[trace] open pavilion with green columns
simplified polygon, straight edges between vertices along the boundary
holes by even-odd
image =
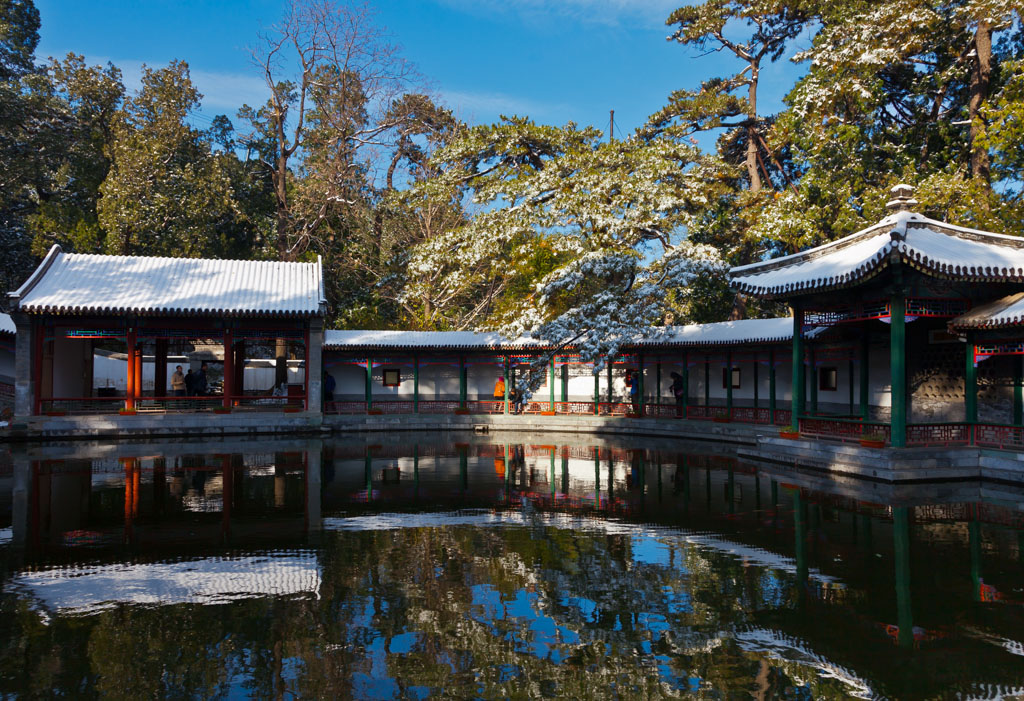
[[[760,298],[786,301],[793,311],[794,432],[835,437],[885,437],[892,447],[926,444],[971,444],[978,421],[977,357],[971,331],[964,340],[959,334],[960,320],[985,303],[1019,291],[1024,283],[1024,239],[950,225],[915,213],[912,187],[901,184],[893,189],[889,215],[875,225],[834,242],[792,255],[731,269],[732,285],[738,292]],[[817,391],[835,385],[832,373],[825,377],[816,357],[826,347],[847,349],[846,383],[856,398],[851,411],[815,409]],[[994,395],[984,410],[991,414],[999,409]],[[998,384],[1004,373],[997,368]],[[1006,368],[1006,385],[1011,374]]]

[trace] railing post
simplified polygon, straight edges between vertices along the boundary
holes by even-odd
[[[802,335],[804,312],[805,311],[794,303],[793,311],[792,358],[792,372],[791,389],[792,393],[791,408],[791,430],[795,432],[799,430],[799,417],[804,414],[805,402],[805,395],[803,365],[803,340]]]
[[[897,293],[892,297],[890,307],[890,326],[891,344],[890,363],[892,395],[891,420],[891,446],[896,447],[905,447],[906,441],[907,404],[906,379],[906,344],[905,321],[905,299],[902,293]]]

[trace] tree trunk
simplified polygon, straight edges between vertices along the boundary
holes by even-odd
[[[280,260],[290,260],[289,248],[288,244],[289,224],[287,196],[287,157],[281,155],[277,160],[277,169],[273,176],[273,181],[275,192],[276,220],[277,247]]]
[[[288,378],[287,368],[288,352],[288,348],[287,339],[281,338],[277,338],[275,344],[275,387],[279,387],[283,384],[287,386]]]
[[[758,167],[758,150],[757,113],[757,90],[759,74],[759,68],[757,63],[753,62],[750,64],[751,70],[751,78],[748,90],[748,99],[749,107],[747,117],[748,121],[747,132],[747,145],[745,163],[750,181],[749,191],[756,193],[760,191],[762,183]]]
[[[971,123],[970,128],[970,141],[971,147],[970,162],[971,176],[988,182],[990,173],[989,157],[987,147],[983,144],[978,143],[985,131],[985,127],[980,112],[983,103],[987,96],[991,73],[992,45],[992,27],[988,22],[980,20],[974,38],[974,57],[970,80],[970,90],[968,106]]]

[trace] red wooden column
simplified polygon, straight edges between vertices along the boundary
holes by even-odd
[[[134,367],[134,387],[135,389],[134,396],[136,400],[143,396],[143,346],[137,342],[135,350]]]
[[[236,396],[232,404],[239,407],[240,403],[238,397],[244,394],[245,389],[244,384],[244,375],[246,351],[246,342],[243,340],[235,340],[235,350],[233,358],[233,394]]]
[[[126,388],[125,405],[125,409],[134,411],[135,407],[135,383],[136,331],[130,328],[127,333],[127,339]]]
[[[234,385],[234,361],[233,334],[231,328],[225,328],[223,334],[224,353],[223,370],[223,408],[229,410],[232,404],[232,396],[235,390]]]

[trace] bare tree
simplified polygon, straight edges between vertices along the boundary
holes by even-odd
[[[403,59],[385,31],[376,24],[369,5],[327,0],[289,0],[283,19],[262,35],[251,55],[271,94],[266,104],[258,109],[245,105],[238,115],[253,126],[246,142],[270,172],[275,196],[277,253],[282,260],[294,259],[312,245],[325,222],[343,208],[357,204],[359,181],[375,146],[386,146],[402,116],[390,111],[390,106],[416,78],[412,65]],[[303,171],[302,196],[296,195],[295,171]]]

